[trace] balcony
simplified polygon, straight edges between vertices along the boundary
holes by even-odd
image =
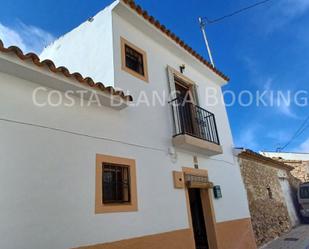
[[[194,152],[201,153],[210,156],[222,154],[222,148],[220,145],[215,118],[214,114],[190,102],[184,100],[180,98],[176,98],[170,102],[173,110],[173,114],[175,126],[175,133],[173,136],[173,142],[174,146],[180,148]]]

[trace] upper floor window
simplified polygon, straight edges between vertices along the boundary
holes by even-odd
[[[129,42],[123,38],[121,38],[121,42],[122,62],[122,69],[136,77],[145,81],[148,81],[147,62],[146,52],[140,49]]]
[[[136,177],[135,160],[131,159],[124,158],[105,155],[96,155],[96,184],[95,207],[95,213],[118,212],[122,212],[137,211],[137,200]]]
[[[144,76],[144,68],[143,55],[127,45],[125,45],[125,53],[126,67],[129,68],[134,71],[143,76]]]

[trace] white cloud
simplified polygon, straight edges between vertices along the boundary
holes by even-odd
[[[302,152],[309,153],[309,138],[301,144],[297,150],[298,152]]]
[[[4,44],[5,46],[9,46],[13,45],[17,46],[23,50],[25,50],[26,46],[23,41],[20,35],[15,31],[7,27],[0,23],[0,38]]]
[[[251,126],[246,129],[242,129],[239,135],[240,136],[235,139],[235,143],[237,147],[242,147],[254,150],[258,150],[259,148],[259,146],[257,142],[258,138],[257,133],[257,126]]]
[[[303,15],[304,14],[309,10],[309,1],[307,0],[286,0],[282,2],[280,10],[282,14],[283,15],[288,18],[292,19]]]
[[[265,96],[269,97],[267,99],[268,103],[273,103],[273,107],[277,110],[277,112],[290,118],[298,119],[299,117],[293,112],[292,107],[292,97],[291,92],[287,91],[278,90],[278,91],[272,87],[273,82],[274,82],[273,78],[269,77],[268,77],[265,82],[263,88],[265,92],[266,90],[269,94]],[[275,94],[270,94],[273,93]]]
[[[289,137],[288,133],[286,132],[288,131],[282,130],[268,130],[267,134],[265,135],[269,138],[275,141],[277,143],[273,146],[279,147],[281,143],[282,143],[286,142]]]
[[[12,26],[6,26],[0,22],[0,38],[6,47],[14,45],[19,47],[25,52],[34,52],[39,54],[45,46],[51,43],[55,38],[52,34],[42,29],[32,25],[27,25],[19,21],[16,25]]]
[[[265,88],[263,89],[267,91],[271,90],[271,86],[273,83],[273,78],[269,77],[268,77],[265,82],[263,88]]]
[[[284,28],[285,25],[298,18],[300,18],[304,15],[309,11],[309,1],[307,0],[283,0],[279,1],[276,1],[274,5],[269,8],[264,12],[262,17],[264,20],[264,24],[263,26],[266,33],[270,33],[278,29]]]
[[[292,91],[287,89],[282,89],[283,84],[281,84],[279,89],[273,86],[278,83],[273,77],[269,76],[270,77],[265,77],[265,75],[259,71],[256,61],[246,55],[243,59],[248,69],[252,79],[251,81],[255,87],[259,88],[260,93],[266,92],[263,98],[266,103],[266,107],[273,110],[278,114],[283,115],[287,117],[295,119],[299,119],[298,115],[294,112],[293,108],[294,100],[295,102],[294,96]]]
[[[281,104],[277,106],[278,111],[282,114],[288,117],[296,119],[300,119],[299,118],[293,111],[292,112],[291,105],[286,103],[281,103]]]

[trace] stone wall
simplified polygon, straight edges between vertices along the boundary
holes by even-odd
[[[293,176],[298,179],[302,182],[308,182],[309,180],[309,161],[307,160],[297,160],[285,159],[281,157],[268,157],[271,158],[273,160],[283,163],[292,167],[293,168],[294,168],[291,172],[292,176]],[[263,156],[266,153],[262,153]],[[275,153],[274,153],[272,154],[277,154]]]
[[[280,159],[279,161],[283,162],[289,165],[294,167],[294,168],[291,172],[291,174],[302,182],[306,182],[309,181],[309,162],[307,161],[289,160]]]
[[[260,246],[283,234],[291,229],[291,225],[287,208],[281,187],[278,177],[278,169],[267,165],[266,163],[251,158],[239,157],[239,162],[243,179],[247,192],[250,212],[251,214],[253,229],[255,234],[257,245]]]

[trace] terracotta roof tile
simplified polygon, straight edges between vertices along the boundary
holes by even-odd
[[[149,15],[146,10],[142,9],[142,7],[138,5],[132,0],[122,0],[122,2],[129,6],[132,9],[138,14],[140,15],[146,20],[156,27],[182,47],[188,52],[202,63],[212,70],[212,71],[218,75],[226,81],[229,81],[229,78],[216,68],[212,66],[212,64],[206,60],[189,46],[182,40],[177,36],[169,30],[157,20],[152,16]]]
[[[129,95],[125,95],[123,91],[116,90],[112,87],[105,87],[103,83],[99,82],[94,82],[92,78],[88,77],[84,78],[80,73],[76,72],[72,73],[64,66],[56,67],[53,61],[49,60],[45,60],[41,61],[38,55],[34,53],[30,53],[24,54],[21,49],[15,46],[11,46],[7,48],[4,47],[3,43],[0,38],[0,52],[4,53],[13,54],[17,56],[20,60],[25,61],[30,61],[38,67],[45,67],[55,74],[59,73],[68,78],[72,78],[82,84],[86,84],[91,87],[106,93],[120,97],[126,101],[133,101],[133,97]]]

